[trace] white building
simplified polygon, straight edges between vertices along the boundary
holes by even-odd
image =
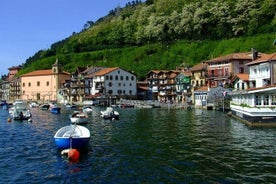
[[[90,85],[91,87],[90,93],[93,97],[93,95],[99,95],[103,97],[110,97],[110,96],[118,98],[123,97],[121,98],[128,97],[132,97],[136,96],[137,92],[136,77],[135,75],[118,67],[113,67],[115,68],[104,68],[96,72],[86,76],[86,79],[90,79],[91,83]]]
[[[247,64],[249,67],[249,88],[242,90],[234,90],[231,94],[232,100],[230,106],[232,114],[237,117],[245,121],[251,125],[271,125],[276,126],[276,64],[276,53],[271,54],[266,54],[259,58]]]

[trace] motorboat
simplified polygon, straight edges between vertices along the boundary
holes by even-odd
[[[101,117],[104,119],[108,119],[115,120],[113,119],[118,120],[119,118],[119,113],[116,111],[111,107],[107,107],[105,111],[100,111],[101,113]]]
[[[89,144],[90,137],[90,133],[89,129],[83,126],[79,125],[69,125],[61,128],[55,133],[54,138],[56,146],[60,149],[67,149],[71,148],[80,149],[87,147]]]
[[[28,108],[28,104],[24,102],[16,102],[18,103],[14,103],[13,108],[9,111],[11,116],[14,120],[29,120],[32,116],[32,115],[29,109]]]
[[[79,111],[74,111],[74,112],[70,117],[70,121],[71,119],[72,124],[84,124],[89,122],[89,118],[87,114],[87,113]]]

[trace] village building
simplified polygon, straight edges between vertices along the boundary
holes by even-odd
[[[180,73],[176,76],[176,88],[177,98],[177,102],[186,103],[190,103],[191,101],[191,79],[190,81],[191,76],[191,72],[189,71],[184,71]]]
[[[151,71],[147,73],[147,78],[149,90],[152,92],[152,100],[156,100],[160,102],[175,102],[177,101],[176,84],[176,78],[180,72],[179,70],[151,70]]]
[[[247,74],[244,73],[242,74],[237,74],[232,78],[231,82],[233,85],[233,90],[244,90],[248,89],[250,84],[249,81],[249,74],[245,73]]]
[[[134,74],[122,69],[118,67],[114,67],[112,68],[103,68],[99,70],[85,76],[85,80],[88,81],[89,79],[90,88],[90,100],[93,100],[94,98],[111,99],[116,101],[116,100],[121,98],[132,99],[136,99],[137,91],[137,80],[135,75]]]
[[[228,87],[231,86],[231,80],[234,75],[239,74],[248,73],[249,71],[248,67],[246,64],[255,60],[259,58],[262,54],[257,52],[253,49],[252,52],[238,53],[234,53],[219,57],[215,58],[205,61],[205,62],[208,66],[207,68],[206,83],[210,88],[220,86],[224,87]]]
[[[46,70],[38,70],[21,75],[21,92],[22,90],[21,99],[24,100],[47,101],[55,101],[60,102],[64,101],[63,94],[61,91],[66,80],[70,78],[70,74],[66,72],[62,71],[62,68],[57,59],[56,62],[52,65],[52,69]]]
[[[205,79],[207,72],[207,64],[203,62],[202,62],[200,63],[199,63],[190,68],[189,70],[191,73],[191,95],[192,104],[193,104],[197,103],[195,101],[194,91],[202,87],[202,86],[206,86],[206,82]]]
[[[272,122],[275,126],[276,118],[276,85],[275,81],[276,65],[276,52],[271,54],[264,54],[259,58],[247,64],[249,68],[249,88],[242,90],[237,89],[236,80],[235,84],[236,88],[234,90],[231,94],[232,100],[230,106],[232,115],[252,125],[270,125]]]

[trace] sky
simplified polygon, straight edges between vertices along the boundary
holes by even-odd
[[[73,32],[80,32],[87,21],[96,21],[100,18],[108,14],[110,10],[112,10],[119,6],[123,7],[132,0],[0,0],[0,26],[1,24],[0,33],[0,75],[4,75],[8,74],[8,68],[23,64],[30,57],[40,50],[44,50],[50,48],[51,44],[64,39],[72,35]]]

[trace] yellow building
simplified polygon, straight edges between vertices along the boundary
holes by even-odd
[[[65,80],[67,80],[71,77],[69,73],[62,71],[61,67],[57,59],[56,62],[52,65],[52,69],[46,70],[38,70],[28,73],[21,75],[21,93],[22,91],[21,98],[22,100],[26,100],[47,101],[58,101],[58,95],[59,89],[63,88],[63,84],[65,83]]]

